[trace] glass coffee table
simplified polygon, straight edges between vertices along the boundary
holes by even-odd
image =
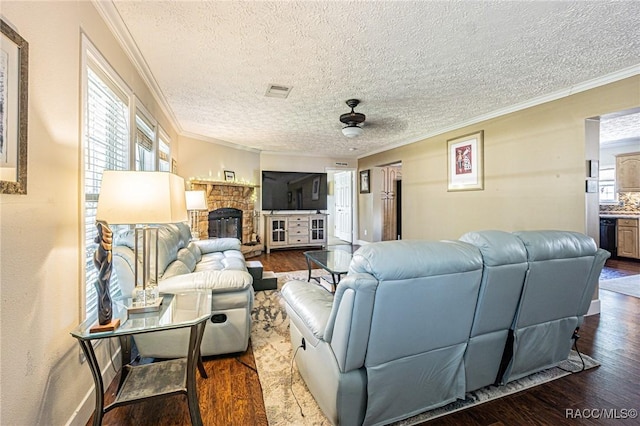
[[[338,249],[336,250],[317,250],[304,252],[307,263],[309,273],[308,280],[310,282],[312,278],[312,264],[315,264],[330,273],[331,281],[327,280],[332,286],[332,292],[335,292],[336,287],[343,275],[347,274],[352,257],[352,253],[348,251]],[[320,284],[322,277],[318,278],[314,277]]]

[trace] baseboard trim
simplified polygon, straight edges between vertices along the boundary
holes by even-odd
[[[598,299],[596,299],[591,301],[589,309],[586,315],[587,316],[598,314],[601,312],[601,301]]]
[[[94,394],[95,390],[95,386],[92,384],[75,411],[66,423],[65,426],[85,426],[95,410],[95,398]],[[103,382],[106,390],[114,379],[117,373],[113,365],[113,358],[120,357],[121,348],[119,346],[118,349],[113,355],[111,360],[101,371]],[[88,370],[86,374],[91,374]],[[85,359],[84,364],[88,363]],[[89,369],[86,365],[84,368]]]

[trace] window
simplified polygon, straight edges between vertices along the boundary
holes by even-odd
[[[615,168],[605,168],[599,170],[599,203],[615,203],[617,200],[617,195],[615,191]]]
[[[84,129],[84,198],[85,254],[85,315],[96,311],[97,299],[94,283],[97,278],[97,272],[93,262],[93,255],[96,248],[95,239],[97,235],[97,230],[95,225],[98,196],[104,170],[124,170],[129,168],[129,116],[128,97],[95,62],[89,61],[86,71],[86,79]],[[117,297],[119,293],[117,278],[113,273],[111,280],[112,297]]]
[[[84,67],[83,72],[83,179],[84,201],[84,279],[85,318],[97,311],[97,297],[94,285],[97,278],[97,271],[93,263],[93,256],[97,245],[94,240],[98,234],[95,226],[98,197],[104,170],[132,170],[151,171],[155,170],[170,171],[170,141],[165,132],[160,129],[155,120],[135,98],[132,92],[111,68],[92,44],[83,36]],[[112,299],[121,296],[116,274],[112,272],[110,284]],[[115,236],[117,232],[116,226],[111,226]]]
[[[158,171],[171,172],[170,151],[170,142],[168,137],[165,132],[160,128],[158,138]]]
[[[135,123],[136,121],[135,142],[135,170],[142,171],[151,171],[156,170],[155,163],[155,154],[154,143],[156,135],[155,125],[151,119],[147,118],[147,114],[138,108],[136,112]]]

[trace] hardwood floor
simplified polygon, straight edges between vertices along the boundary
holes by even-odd
[[[605,267],[609,267],[617,270],[617,271],[626,275],[631,275],[640,274],[640,260],[629,259],[617,258],[613,259],[609,258],[605,263]]]
[[[586,318],[581,328],[578,349],[602,363],[600,367],[566,377],[516,394],[431,421],[429,425],[598,425],[608,424],[639,425],[640,419],[610,420],[587,418],[567,418],[567,410],[587,410],[580,413],[596,413],[590,410],[615,410],[607,413],[622,415],[623,410],[640,409],[640,323],[640,299],[604,290],[600,290],[602,313]],[[244,354],[205,358],[204,363],[209,379],[197,378],[201,413],[205,425],[267,425],[265,409],[252,351],[250,346]],[[118,408],[106,414],[103,425],[189,425],[190,421],[185,396],[173,396],[162,399]],[[306,262],[301,250],[273,251],[253,259],[261,261],[266,269],[276,272],[306,269]],[[607,262],[607,266],[631,273],[640,273],[640,262],[631,262],[617,259]],[[107,390],[107,403],[113,400],[118,376]]]

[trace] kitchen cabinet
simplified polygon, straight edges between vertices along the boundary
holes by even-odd
[[[640,256],[639,244],[640,238],[639,232],[638,219],[617,219],[617,255],[620,257],[626,257],[638,259]]]
[[[640,152],[636,152],[632,153],[621,154],[616,156],[616,184],[617,192],[640,192]]]

